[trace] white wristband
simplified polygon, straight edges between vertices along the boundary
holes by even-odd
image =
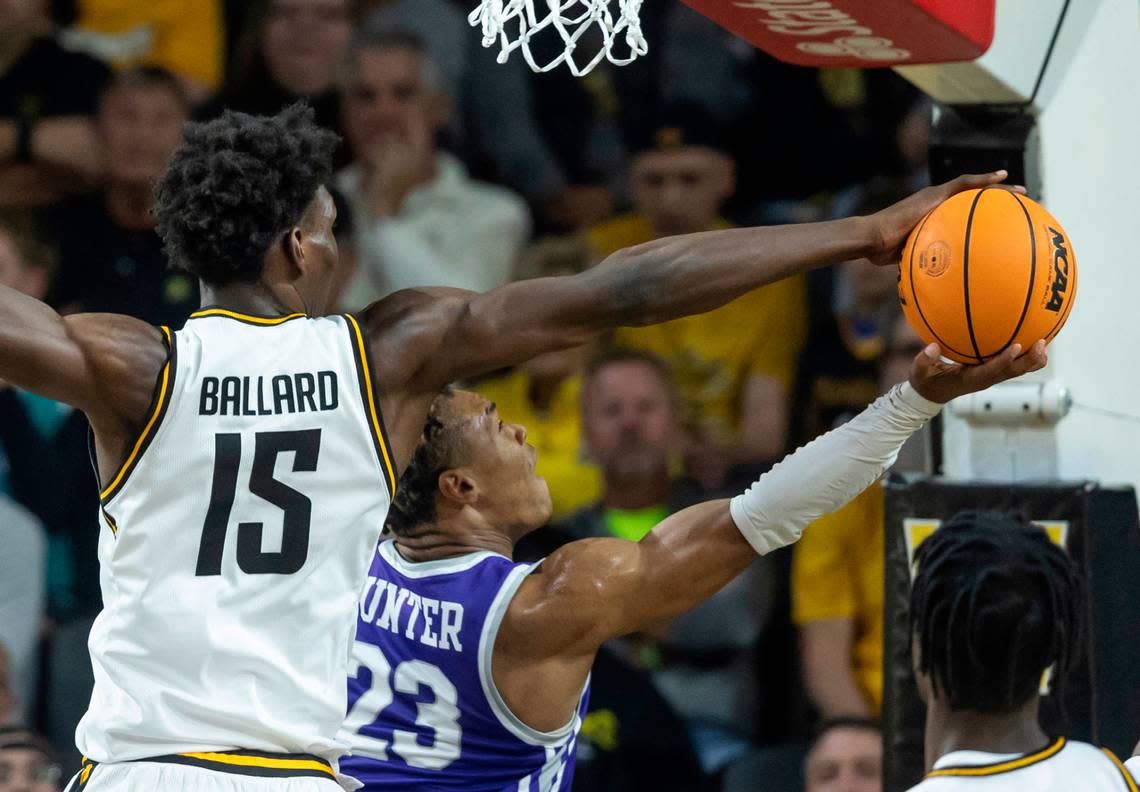
[[[766,473],[745,492],[731,500],[730,512],[735,524],[757,553],[762,555],[797,541],[807,525],[821,516],[837,510],[877,480],[893,464],[902,445],[910,436],[941,410],[942,405],[925,399],[907,382],[896,386],[849,422],[817,438],[788,456]]]

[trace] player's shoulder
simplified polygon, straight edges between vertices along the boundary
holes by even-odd
[[[1055,741],[1053,745],[1037,754],[992,764],[975,765],[971,763],[964,766],[969,772],[960,772],[963,768],[941,768],[942,775],[930,775],[908,792],[969,792],[980,787],[977,781],[985,781],[987,789],[1016,789],[1029,778],[1040,778],[1039,772],[1052,779],[1071,779],[1075,785],[1079,780],[1086,789],[1102,792],[1135,792],[1135,779],[1112,752],[1081,741],[1065,739]],[[999,779],[1010,779],[1008,788]]]
[[[102,343],[119,345],[128,344],[140,344],[146,346],[162,345],[163,332],[160,328],[128,315],[113,313],[78,313],[65,316],[64,321],[73,335],[90,344]]]
[[[521,587],[512,608],[516,619],[541,621],[551,611],[559,611],[566,607],[582,612],[588,612],[603,605],[607,599],[607,582],[621,577],[624,572],[630,571],[638,564],[635,543],[612,537],[595,537],[571,541],[558,548],[536,566]]]
[[[1064,750],[1070,759],[1086,762],[1103,762],[1109,753],[1107,750],[1088,743],[1077,740],[1069,739],[1065,740]]]
[[[172,332],[126,315],[106,313],[80,313],[63,318],[69,335],[80,349],[87,364],[105,388],[113,390],[119,395],[128,394],[128,403],[148,402],[158,376],[169,358]],[[139,399],[129,398],[129,394],[138,394]]]
[[[1068,758],[1074,767],[1091,767],[1099,765],[1102,767],[1114,769],[1123,777],[1126,772],[1124,763],[1109,749],[1098,747],[1088,743],[1075,740],[1066,740],[1065,751],[1069,754]]]
[[[1140,754],[1137,754],[1129,759],[1124,763],[1126,768],[1131,774],[1139,787],[1140,785]],[[1136,749],[1140,751],[1140,746]]]
[[[352,315],[369,328],[379,328],[386,324],[404,321],[412,317],[415,313],[427,308],[437,311],[459,308],[471,299],[473,293],[466,290],[447,287],[413,287],[394,292],[370,304]]]

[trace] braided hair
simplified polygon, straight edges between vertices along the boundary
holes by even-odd
[[[1005,713],[1017,710],[1036,694],[1044,668],[1055,663],[1054,693],[1062,701],[1065,680],[1079,658],[1074,649],[1080,645],[1084,607],[1084,587],[1077,565],[1039,528],[1016,516],[990,511],[963,511],[956,515],[920,545],[914,558],[918,569],[911,595],[911,633],[919,641],[920,671],[929,674],[934,691],[943,690],[953,710]]]

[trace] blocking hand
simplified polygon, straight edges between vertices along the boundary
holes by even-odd
[[[934,402],[945,403],[966,394],[983,390],[993,385],[1042,368],[1047,364],[1046,346],[1044,341],[1038,341],[1022,355],[1021,344],[1013,344],[999,355],[980,365],[965,365],[944,362],[940,357],[940,350],[937,344],[930,344],[916,356],[911,368],[910,383],[920,395]]]

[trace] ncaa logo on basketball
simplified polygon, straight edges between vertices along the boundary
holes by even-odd
[[[922,273],[931,277],[938,277],[944,274],[950,267],[952,255],[949,245],[941,241],[931,243],[919,256],[919,268]]]
[[[1050,288],[1050,298],[1045,307],[1045,311],[1060,312],[1068,286],[1069,272],[1069,261],[1068,254],[1063,233],[1049,226],[1048,231],[1052,235],[1053,255],[1053,276]]]

